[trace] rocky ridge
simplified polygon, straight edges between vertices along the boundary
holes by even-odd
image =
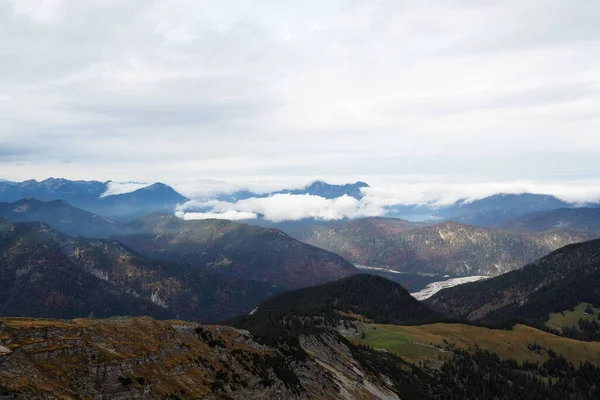
[[[246,331],[223,326],[208,326],[182,321],[158,321],[145,317],[128,319],[96,320],[92,319],[60,320],[16,318],[0,320],[0,346],[10,350],[0,354],[0,399],[26,398],[33,399],[67,398],[122,399],[188,399],[195,398],[218,399],[399,399],[401,390],[386,376],[369,371],[345,341],[333,333],[303,336],[299,339],[302,355],[292,356],[275,347],[260,344]]]

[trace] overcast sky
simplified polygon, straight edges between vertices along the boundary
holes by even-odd
[[[300,181],[318,178],[340,181],[363,179],[390,181],[396,177],[423,176],[432,181],[510,182],[520,180],[540,182],[591,181],[600,175],[600,0],[398,0],[382,1],[188,0],[0,0],[0,178],[18,180],[59,176],[74,179],[183,182],[198,179]]]

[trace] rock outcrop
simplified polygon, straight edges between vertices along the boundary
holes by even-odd
[[[181,321],[157,321],[147,317],[142,318],[99,320],[90,319],[62,320],[18,318],[0,320],[0,399],[26,398],[31,399],[74,398],[107,399],[192,399],[285,399],[398,399],[399,386],[395,386],[394,379],[368,370],[349,344],[334,333],[324,333],[299,337],[300,355],[259,343],[246,331],[224,326],[209,326]]]

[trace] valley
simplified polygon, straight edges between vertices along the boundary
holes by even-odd
[[[152,198],[172,191],[159,184],[109,200],[121,213],[113,220],[61,200],[26,198],[0,205],[0,398],[105,397],[114,398],[285,398],[403,399],[463,399],[465,392],[493,392],[496,399],[510,399],[525,390],[548,399],[576,392],[582,398],[595,398],[597,387],[590,383],[600,372],[599,278],[600,245],[590,219],[595,212],[584,208],[558,212],[561,221],[573,214],[571,229],[556,229],[552,210],[543,212],[544,226],[536,215],[513,209],[512,213],[487,212],[486,218],[504,216],[512,223],[498,230],[451,222],[426,223],[376,217],[337,221],[239,222],[217,219],[185,220],[161,211],[166,205]],[[340,194],[361,200],[360,188],[319,183],[293,193],[301,196],[304,191],[334,198]],[[142,209],[159,211],[138,216],[136,204],[147,204]],[[58,183],[54,179],[41,186],[47,189]]]
[[[0,0],[0,400],[600,400],[600,1],[346,0],[322,1],[108,0]]]

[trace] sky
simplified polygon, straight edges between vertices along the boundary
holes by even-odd
[[[407,184],[440,190],[481,192],[481,188],[553,188],[573,197],[597,196],[600,173],[600,3],[596,0],[312,0],[298,1],[276,0],[0,0],[0,178],[15,180],[52,177],[140,182],[164,181],[195,193],[205,187],[282,187],[322,179],[339,183],[363,180],[396,194]]]

